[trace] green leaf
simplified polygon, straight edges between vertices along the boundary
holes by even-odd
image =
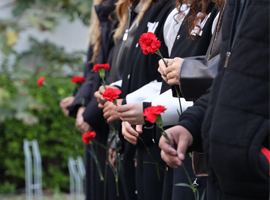
[[[193,189],[189,184],[183,183],[177,183],[179,184],[175,184],[175,186],[181,186],[188,187],[193,190]]]
[[[206,189],[204,189],[204,190],[200,199],[200,200],[204,200],[205,195],[206,191]]]

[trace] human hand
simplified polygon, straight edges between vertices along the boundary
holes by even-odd
[[[128,122],[132,125],[144,124],[145,123],[144,121],[143,110],[143,106],[142,102],[135,102],[137,103],[132,103],[124,105],[118,106],[117,109],[118,112],[121,120],[123,121],[127,121]]]
[[[98,104],[99,102],[98,107],[102,109],[104,108],[104,104],[106,103],[106,99],[103,98],[102,95],[103,94],[105,90],[103,86],[100,86],[98,91],[95,92],[94,95],[97,99]],[[108,86],[109,85],[106,85],[106,89]]]
[[[161,137],[159,142],[159,146],[161,149],[161,156],[164,161],[171,167],[173,168],[177,168],[182,165],[182,161],[185,159],[185,155],[188,147],[192,145],[193,141],[193,137],[187,129],[182,126],[177,125],[173,127],[166,130],[165,131],[169,137],[170,141],[173,146],[177,146],[177,150],[171,147],[169,143],[167,141],[164,136]]]
[[[142,125],[140,125],[136,126],[136,130],[134,130],[134,129],[129,122],[123,121],[122,124],[122,134],[127,141],[134,145],[136,145],[138,140],[139,134],[143,133],[142,132]]]
[[[167,81],[166,82],[170,85],[180,85],[180,78],[179,76],[184,59],[177,57],[168,63],[168,67],[164,70],[164,73],[166,76]]]
[[[85,107],[80,107],[78,110],[76,120],[76,124],[75,124],[77,128],[78,128],[81,133],[85,133],[89,131],[90,129],[91,131],[91,126],[86,122],[84,121],[83,114],[85,110]]]
[[[102,109],[104,108],[104,104],[106,103],[106,99],[102,97],[102,93],[103,94],[105,90],[103,86],[100,86],[98,91],[95,92],[94,95],[97,99],[98,104],[99,102],[98,107]],[[106,88],[111,88],[118,89],[118,88],[114,86],[106,85]]]
[[[116,153],[114,149],[110,148],[109,147],[108,160],[110,164],[113,168],[116,172],[116,164],[115,166],[116,160]]]
[[[104,104],[103,115],[106,120],[107,118],[107,122],[109,123],[114,121],[120,119],[119,115],[117,111],[117,106],[113,104],[115,103],[113,103],[108,101]],[[124,99],[117,99],[117,105],[121,105],[123,100]]]
[[[164,80],[167,82],[167,79],[165,71],[167,67],[166,66],[163,60],[161,58],[158,63],[159,65],[158,71],[161,75],[161,76],[163,79]],[[164,59],[167,63],[168,66],[170,62],[172,62],[173,59],[171,59],[165,58],[167,59]]]
[[[69,112],[68,107],[72,104],[74,100],[74,96],[69,96],[71,97],[67,97],[61,100],[61,102],[59,103],[62,110],[65,115],[68,116],[69,114]]]

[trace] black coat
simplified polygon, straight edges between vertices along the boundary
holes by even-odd
[[[95,6],[95,9],[100,22],[101,34],[101,44],[100,51],[98,55],[95,63],[89,63],[92,57],[92,49],[90,46],[89,49],[86,66],[89,69],[86,75],[86,81],[82,85],[80,89],[76,94],[75,99],[73,103],[69,109],[72,116],[76,117],[77,112],[78,108],[82,106],[86,106],[85,112],[83,113],[84,121],[88,123],[94,130],[97,134],[95,139],[100,143],[106,145],[107,137],[109,129],[103,118],[103,114],[102,110],[97,107],[98,104],[96,99],[94,96],[94,92],[98,90],[101,83],[101,79],[98,73],[94,72],[93,65],[99,63],[109,63],[111,62],[113,47],[113,43],[110,42],[110,36],[113,29],[114,29],[115,23],[108,17],[115,8],[114,4],[109,5],[99,5]],[[100,181],[100,178],[94,160],[89,153],[90,146],[88,145],[86,149],[85,161],[86,173],[86,200],[96,200],[98,199],[103,200],[105,195],[104,190],[104,182]],[[94,143],[93,145],[104,177],[105,173],[106,155],[106,150]],[[83,99],[84,105],[82,105],[81,99]]]
[[[199,149],[203,141],[204,153],[206,154],[209,172],[209,177],[214,188],[214,192],[217,200],[248,200],[269,199],[269,164],[265,156],[261,153],[261,149],[265,147],[269,149],[269,18],[264,16],[269,16],[269,1],[265,0],[252,1],[246,1],[246,5],[240,22],[238,16],[240,12],[236,11],[236,4],[241,1],[228,0],[227,3],[223,21],[222,40],[221,54],[218,73],[209,92],[196,101],[193,107],[189,108],[181,117],[179,123],[190,131],[194,139],[193,146],[189,149]]]

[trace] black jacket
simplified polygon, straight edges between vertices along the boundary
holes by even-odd
[[[114,5],[109,6],[97,5],[95,7],[100,23],[101,33],[101,43],[100,52],[97,57],[96,63],[90,63],[92,56],[92,48],[90,45],[87,54],[86,71],[85,69],[86,80],[81,86],[79,91],[76,92],[75,98],[73,102],[69,108],[70,116],[75,117],[79,108],[82,106],[87,106],[87,110],[89,109],[87,105],[94,99],[96,102],[96,98],[93,95],[96,90],[98,89],[101,82],[99,75],[99,73],[95,73],[93,69],[93,65],[99,63],[103,64],[109,62],[112,58],[112,51],[113,45],[110,41],[110,35],[116,23],[109,19],[108,17],[114,9]],[[90,121],[90,116],[85,115],[85,121],[88,122]],[[83,101],[84,105],[81,105]]]
[[[269,172],[269,163],[260,150],[264,147],[269,148],[269,18],[264,16],[269,16],[269,1],[265,0],[256,0],[247,1],[240,21],[238,17],[239,13],[236,8],[240,1],[228,0],[227,3],[223,21],[221,56],[217,76],[214,81],[213,85],[209,92],[196,101],[194,105],[181,115],[179,125],[183,126],[189,130],[193,136],[194,140],[192,147],[189,149],[200,149],[203,140],[203,148],[206,155],[211,183],[215,187],[216,199],[229,200],[248,200],[269,199],[269,180],[267,175]]]

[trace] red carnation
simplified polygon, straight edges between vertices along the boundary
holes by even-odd
[[[92,139],[96,137],[96,133],[93,131],[88,131],[88,132],[82,135],[82,140],[85,144],[89,144],[92,140]]]
[[[41,86],[45,80],[45,77],[40,77],[37,82],[36,84],[37,86]]]
[[[102,97],[106,99],[111,102],[114,102],[114,99],[116,99],[120,97],[117,95],[121,94],[121,90],[112,88],[107,88],[102,95]]]
[[[77,77],[73,77],[71,81],[71,83],[81,83],[85,82],[85,78],[81,76],[75,76]]]
[[[142,49],[144,54],[147,55],[150,53],[152,54],[154,53],[160,48],[161,44],[161,43],[155,35],[155,34],[151,32],[147,32],[147,33],[142,34],[139,40],[139,41],[141,48]]]
[[[146,118],[145,120],[146,120],[152,123],[155,123],[158,116],[159,115],[167,109],[163,106],[159,105],[157,106],[151,106],[145,109],[144,114],[143,112],[143,116],[147,117]]]
[[[107,70],[111,67],[110,66],[107,62],[106,64],[97,64],[93,66],[94,71],[96,72],[102,69]]]

